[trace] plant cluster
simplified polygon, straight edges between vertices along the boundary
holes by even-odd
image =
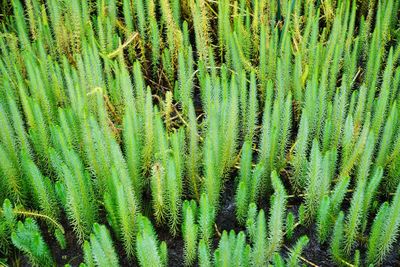
[[[391,253],[399,257],[397,246],[400,227],[400,1],[300,0],[234,0],[14,0],[0,2],[4,15],[0,15],[0,224],[0,265],[15,265],[21,254],[33,266],[53,266],[58,264],[55,253],[78,245],[83,256],[80,266],[118,266],[130,261],[141,266],[173,266],[164,232],[173,240],[183,239],[183,265],[188,266],[298,266],[307,262],[307,244],[313,239],[313,243],[328,247],[332,264],[347,266],[381,265]],[[216,220],[225,207],[222,203],[228,191],[233,191],[235,223],[240,230],[228,229],[222,231]],[[297,228],[316,230],[313,236],[297,235]],[[68,232],[74,235],[75,245],[66,237]]]

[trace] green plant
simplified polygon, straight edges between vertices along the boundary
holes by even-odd
[[[157,239],[157,237],[152,225],[148,218],[141,216],[138,219],[138,231],[136,245],[136,252],[137,256],[140,266],[166,266],[167,264],[166,246],[164,242],[160,243]]]
[[[378,167],[375,172],[373,176],[371,178],[367,186],[366,191],[364,204],[363,211],[363,222],[362,229],[364,233],[368,221],[367,219],[370,211],[371,205],[371,203],[373,203],[376,196],[379,185],[383,176],[383,169],[380,167]]]
[[[32,189],[32,197],[34,201],[36,207],[48,216],[58,220],[59,216],[59,210],[55,196],[53,185],[49,178],[44,177],[34,162],[25,154],[22,158],[23,169],[25,176],[29,181],[30,185]]]
[[[48,246],[44,240],[42,235],[36,222],[32,218],[28,218],[23,222],[19,221],[16,228],[12,233],[11,238],[13,245],[17,247],[20,250],[24,252],[33,266],[51,266],[53,263],[53,258],[51,254]]]
[[[363,202],[368,200],[365,198],[366,188],[366,180],[368,176],[368,172],[371,162],[371,156],[373,151],[374,145],[374,136],[372,132],[371,132],[368,137],[367,143],[363,154],[360,160],[360,163],[358,171],[356,188],[351,202],[350,211],[349,216],[348,214],[345,230],[346,234],[345,247],[346,252],[349,254],[352,249],[362,221],[363,212],[368,212],[363,210]],[[368,196],[371,197],[371,194]]]
[[[78,155],[73,151],[66,148],[63,152],[64,159],[61,158],[54,149],[50,151],[52,161],[60,179],[65,189],[66,195],[65,209],[71,220],[71,222],[78,237],[81,242],[89,235],[91,227],[95,221],[97,210],[92,207],[96,207],[95,199],[91,180],[88,173],[84,169],[83,164]]]
[[[350,181],[350,176],[345,176],[347,177],[340,177],[339,180],[335,186],[330,198],[331,199],[330,204],[330,212],[332,215],[336,215],[339,213],[341,206],[346,194]]]
[[[273,256],[274,252],[278,251],[283,241],[283,235],[284,223],[286,208],[286,197],[287,197],[285,189],[276,171],[273,171],[271,175],[271,182],[274,189],[274,194],[271,198],[271,205],[270,216],[268,226],[269,233],[267,250],[266,255],[267,259],[269,259]]]
[[[246,224],[246,231],[249,238],[251,242],[253,242],[255,238],[256,234],[257,208],[256,204],[254,203],[250,203],[248,207],[248,210]]]
[[[384,225],[388,210],[389,210],[389,203],[385,202],[381,206],[373,222],[372,227],[370,232],[370,236],[368,244],[368,262],[371,263],[375,262],[379,260],[378,255],[378,251],[380,235],[381,235],[382,228]]]
[[[292,250],[287,261],[287,265],[291,267],[294,267],[299,265],[299,258],[302,253],[303,250],[307,245],[309,241],[308,237],[306,236],[301,236],[297,241]]]
[[[211,239],[214,233],[215,210],[209,201],[207,195],[203,193],[200,199],[198,220],[199,230],[199,234],[200,240],[204,242],[207,247],[207,249],[210,245]]]
[[[350,1],[170,0],[81,0],[22,0],[2,1],[0,40],[0,189],[0,249],[7,259],[0,259],[0,264],[17,265],[22,262],[10,237],[18,230],[18,220],[27,217],[43,221],[33,231],[41,244],[54,239],[61,248],[83,245],[84,267],[137,261],[142,265],[167,265],[167,244],[157,240],[157,233],[163,239],[183,237],[185,265],[219,265],[260,265],[297,266],[307,241],[302,236],[290,250],[287,245],[304,227],[316,230],[316,235],[310,235],[310,243],[324,247],[330,240],[330,260],[339,265],[385,264],[387,255],[397,253],[393,244],[398,241],[398,190],[400,179],[400,136],[399,132],[400,36],[398,28],[399,0],[375,1]],[[235,233],[223,222],[234,213],[236,222],[247,231]],[[111,235],[100,225],[94,234],[93,226],[96,222],[108,223]],[[319,262],[305,249],[304,260]],[[105,250],[115,251],[107,257],[102,256]],[[61,265],[60,257],[54,257],[55,265]],[[57,248],[48,248],[49,254],[57,252]],[[76,238],[69,238],[71,229]]]
[[[4,201],[4,197],[9,197],[14,201],[23,202],[26,196],[25,187],[23,180],[21,176],[20,163],[19,159],[16,145],[16,141],[14,138],[14,130],[12,127],[6,111],[1,104],[0,109],[1,113],[0,117],[0,121],[4,128],[1,133],[0,152],[0,156],[3,162],[0,169],[3,177],[1,187],[5,191],[4,196],[0,200]]]
[[[254,72],[251,72],[250,77],[250,84],[248,100],[248,109],[247,107],[248,112],[247,117],[243,126],[244,126],[245,131],[244,135],[246,140],[248,140],[252,141],[254,137],[255,132],[255,128],[257,124],[258,121],[257,116],[258,105],[257,98],[257,92],[256,77]],[[290,113],[290,109],[288,112]]]
[[[88,266],[119,266],[119,261],[114,247],[109,233],[107,229],[104,225],[100,225],[96,223],[93,226],[93,233],[90,234],[90,242],[86,241],[84,242],[85,261]]]
[[[295,226],[295,217],[293,213],[292,212],[288,212],[286,218],[285,224],[286,232],[285,234],[288,239],[290,239],[292,238]]]
[[[233,230],[229,232],[229,234],[225,231],[222,234],[218,247],[214,253],[214,266],[249,266],[250,246],[246,245],[246,241],[244,233],[240,231],[237,235]]]
[[[198,258],[199,266],[203,267],[207,267],[212,266],[211,263],[210,255],[209,251],[208,246],[204,240],[202,239],[200,239],[198,249]]]
[[[240,174],[239,183],[236,195],[236,215],[239,222],[243,224],[246,218],[247,209],[250,201],[253,202],[256,200],[250,198],[250,191],[252,186],[251,183],[251,174],[252,154],[251,143],[248,141],[243,144],[242,150],[242,155],[240,165]]]
[[[196,258],[198,233],[199,226],[196,223],[197,204],[194,200],[190,201],[185,200],[183,204],[183,209],[182,207],[183,213],[182,234],[185,246],[184,247],[184,251],[185,265],[190,266],[193,264]]]
[[[398,186],[390,207],[383,205],[377,215],[371,230],[372,235],[371,236],[368,253],[368,261],[371,263],[376,263],[381,262],[387,254],[394,242],[398,233],[400,220],[399,221],[398,211],[399,213],[398,205],[400,205],[400,186]],[[378,229],[384,229],[378,233]],[[382,226],[382,228],[377,227]],[[386,218],[385,220],[382,218]]]
[[[341,264],[344,254],[343,248],[344,236],[343,223],[344,225],[344,213],[340,212],[336,220],[334,227],[330,245],[330,251],[333,258],[336,263]]]
[[[266,254],[265,251],[267,251],[267,233],[266,220],[265,215],[263,210],[260,210],[258,214],[257,219],[255,231],[253,239],[253,246],[251,254],[251,261],[254,266],[264,266],[267,262]]]
[[[148,171],[151,161],[151,157],[145,153],[149,150],[152,151],[153,145],[153,122],[151,96],[148,90],[146,97],[146,102],[145,109],[149,116],[147,116],[144,124],[148,127],[148,133],[144,142],[143,134],[140,129],[141,117],[138,113],[138,105],[135,105],[133,99],[132,92],[127,92],[126,101],[127,101],[122,124],[123,126],[122,135],[124,143],[124,150],[126,158],[127,166],[137,197],[141,197],[142,192],[146,182],[143,178],[142,171]],[[126,87],[131,87],[131,83],[129,77],[126,77],[127,82]],[[144,150],[146,146],[147,150]],[[143,141],[145,145],[144,147]]]
[[[292,160],[292,164],[294,168],[294,172],[293,176],[290,181],[295,190],[298,191],[302,190],[306,186],[306,182],[307,160],[306,161],[307,153],[309,129],[307,114],[306,112],[302,112],[299,129],[296,140],[297,140],[295,146],[294,151],[294,155]]]
[[[314,139],[311,151],[310,159],[309,164],[309,169],[308,173],[306,190],[307,194],[305,198],[306,215],[306,219],[307,223],[310,223],[316,213],[318,208],[318,204],[321,199],[323,191],[321,190],[322,178],[323,171],[322,168],[322,156],[319,148],[318,141]]]
[[[274,265],[274,266],[278,266],[281,267],[285,266],[285,264],[284,260],[279,253],[275,253],[274,256],[274,261],[273,259]]]
[[[0,248],[1,252],[5,255],[7,255],[9,251],[9,246],[11,242],[11,238],[10,238],[12,231],[15,227],[16,221],[16,217],[13,211],[13,207],[10,201],[10,200],[7,199],[3,202],[2,207],[2,211],[0,219],[0,236],[1,244]]]
[[[181,180],[179,180],[179,175],[176,170],[176,160],[175,162],[170,158],[168,162],[167,181],[166,179],[167,185],[168,213],[168,217],[171,235],[176,235],[179,223],[180,223],[181,205],[182,205],[181,200]]]
[[[327,238],[329,233],[330,213],[329,214],[330,208],[330,199],[328,196],[324,196],[320,204],[317,217],[317,231],[319,240],[321,243],[325,242]]]
[[[127,188],[115,169],[113,169],[111,178],[109,181],[109,191],[105,193],[104,198],[105,207],[108,214],[109,225],[110,224],[120,240],[123,242],[124,248],[128,256],[133,258],[135,245],[135,236],[137,228],[138,207],[135,196],[132,191]]]
[[[200,155],[201,151],[199,147],[199,141],[197,125],[196,116],[193,104],[190,100],[189,109],[189,116],[188,139],[188,144],[187,148],[188,150],[187,155],[186,166],[189,186],[191,194],[198,200],[200,199],[199,191],[201,186],[199,177],[198,173],[199,169],[199,165]]]

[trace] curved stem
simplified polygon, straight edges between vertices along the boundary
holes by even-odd
[[[35,211],[17,210],[13,210],[14,213],[18,215],[26,216],[30,216],[44,219],[49,221],[53,224],[58,228],[59,228],[64,235],[65,231],[62,225],[60,224],[54,219],[46,215],[42,214],[39,213]],[[0,212],[3,212],[2,208],[1,210],[0,208]]]

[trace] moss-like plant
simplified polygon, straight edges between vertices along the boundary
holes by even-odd
[[[363,232],[365,231],[368,220],[367,219],[370,212],[371,205],[374,201],[377,193],[377,190],[379,186],[383,176],[383,169],[380,167],[378,167],[368,183],[366,190],[363,211],[363,218],[362,223],[363,221],[362,228]]]
[[[265,266],[267,262],[266,252],[267,250],[267,231],[266,220],[265,215],[263,210],[260,210],[258,214],[257,219],[254,237],[252,250],[251,255],[251,261],[254,266]]]
[[[85,241],[84,245],[85,257],[86,262],[89,266],[94,263],[97,266],[105,266],[110,265],[115,266],[119,266],[119,261],[114,247],[109,233],[107,229],[104,225],[100,225],[96,223],[93,226],[93,232],[90,236],[90,243]],[[89,259],[91,255],[92,259]]]
[[[202,194],[202,195],[200,199],[198,220],[199,230],[199,234],[200,240],[202,240],[208,248],[211,244],[211,239],[214,233],[214,225],[215,219],[216,213],[215,215],[215,210],[209,201],[209,200],[206,194]]]
[[[208,267],[212,266],[211,261],[209,249],[207,244],[202,238],[199,242],[198,251],[198,263],[200,267]]]
[[[343,227],[344,221],[344,213],[340,212],[336,220],[334,227],[330,245],[330,252],[332,256],[334,261],[339,264],[341,264],[343,259],[344,253],[343,247],[344,237],[344,231]]]
[[[164,221],[165,220],[166,212],[167,201],[166,198],[166,193],[164,188],[165,184],[166,177],[165,176],[165,171],[161,164],[157,163],[152,167],[151,183],[152,197],[154,213],[157,222],[160,223]]]
[[[201,153],[199,146],[199,141],[197,125],[196,116],[194,108],[192,101],[190,101],[188,113],[189,113],[189,120],[188,135],[187,133],[188,138],[188,142],[187,151],[188,149],[186,164],[188,183],[190,190],[191,194],[198,200],[200,199],[200,186],[201,188],[198,172],[200,166],[199,161],[201,158],[199,154]]]
[[[124,251],[110,262],[133,260],[135,253],[141,265],[167,265],[167,245],[157,241],[155,230],[169,229],[169,234],[176,237],[182,229],[185,264],[214,265],[297,265],[305,241],[302,237],[287,256],[282,250],[282,244],[297,235],[299,225],[315,229],[318,243],[322,245],[332,236],[330,254],[337,265],[383,264],[387,255],[395,252],[393,244],[398,241],[398,187],[400,180],[400,137],[399,130],[400,38],[398,27],[399,0],[375,1],[353,1],[167,0],[98,0],[26,0],[0,1],[3,16],[0,38],[0,202],[5,204],[0,215],[0,250],[7,256],[6,264],[13,264],[14,247],[10,241],[11,231],[16,232],[18,217],[25,216],[43,219],[61,247],[66,245],[64,229],[56,220],[70,225],[84,251],[86,267],[100,265],[91,255],[95,252],[90,240],[94,222],[106,222],[112,232],[105,242],[97,241],[97,247],[113,242]],[[234,233],[221,224],[227,212],[235,214],[237,223],[246,229],[246,233]],[[286,214],[287,202],[294,206],[291,213]],[[218,235],[219,246],[215,251],[213,244]],[[148,252],[155,256],[150,259],[143,257]],[[157,227],[144,227],[152,221]],[[262,204],[264,211],[259,211],[256,204]]]
[[[318,207],[318,203],[320,202],[323,191],[321,191],[322,175],[323,175],[322,168],[322,157],[317,140],[314,140],[313,142],[309,164],[309,168],[307,181],[307,185],[306,189],[307,195],[305,198],[306,217],[309,224],[317,212]]]
[[[10,237],[12,232],[15,227],[16,221],[16,217],[13,211],[13,207],[9,199],[7,199],[3,202],[2,207],[2,212],[0,218],[0,239],[1,243],[0,248],[1,252],[5,254],[3,255],[8,255],[9,251],[9,247],[11,242],[11,238]]]
[[[133,257],[135,245],[135,235],[137,228],[138,205],[136,203],[136,198],[132,191],[128,190],[124,185],[123,181],[119,178],[115,168],[112,172],[112,176],[109,182],[109,191],[105,194],[104,199],[105,207],[108,214],[109,222],[118,237],[122,241],[126,253],[129,257]]]
[[[179,81],[179,99],[182,103],[182,107],[185,114],[188,114],[191,102],[191,98],[193,94],[193,77],[194,79],[193,72],[194,72],[193,67],[192,50],[190,46],[185,52],[183,51],[179,52],[178,61],[179,67],[178,71]]]
[[[189,201],[185,200],[183,204],[183,210],[182,208],[183,213],[182,234],[185,245],[184,250],[185,265],[190,266],[193,264],[196,259],[197,253],[197,247],[198,231],[199,227],[196,223],[197,204],[193,200],[189,202]]]
[[[368,261],[371,263],[375,263],[382,262],[383,260],[390,250],[395,240],[399,230],[399,226],[400,222],[399,217],[399,210],[398,206],[400,205],[400,186],[399,186],[389,207],[382,206],[382,207],[378,213],[374,222],[371,232],[372,233],[369,246],[368,255]],[[378,229],[382,230],[378,233]],[[382,229],[377,227],[382,226]],[[379,234],[379,237],[376,236]]]
[[[3,198],[0,198],[3,201],[5,197],[9,197],[14,201],[23,202],[26,196],[24,180],[22,179],[21,174],[20,163],[18,155],[18,149],[14,135],[15,134],[6,110],[4,108],[0,103],[0,123],[5,126],[0,135],[0,156],[4,163],[0,168],[3,177],[2,181],[1,186],[5,193],[4,194]]]
[[[345,230],[345,250],[348,255],[352,250],[358,234],[362,216],[362,209],[364,198],[365,180],[359,180],[356,187],[351,203],[350,209],[348,215],[346,219]]]
[[[252,154],[251,143],[248,141],[244,143],[242,150],[242,155],[240,165],[240,172],[239,183],[238,188],[236,194],[236,214],[239,222],[243,224],[246,218],[247,210],[250,200],[252,203],[256,199],[251,199],[252,179],[251,174]]]
[[[48,246],[45,241],[37,224],[32,218],[28,218],[23,222],[19,221],[16,228],[12,233],[11,238],[13,245],[26,254],[30,262],[34,266],[51,266],[54,262]]]
[[[166,247],[165,242],[159,242],[153,227],[149,219],[143,216],[138,217],[138,230],[136,246],[136,252],[137,256],[140,266],[167,266]]]
[[[294,168],[293,178],[290,180],[292,185],[296,191],[300,191],[302,189],[306,186],[307,160],[306,161],[307,156],[307,152],[309,136],[309,130],[307,114],[306,112],[303,112],[301,116],[299,130],[297,134],[296,142],[294,150],[294,155],[292,160],[292,164]]]
[[[256,235],[257,215],[257,207],[255,203],[250,203],[248,210],[246,224],[246,231],[249,238],[251,242],[255,242],[254,241]]]
[[[279,250],[282,244],[283,240],[283,236],[284,224],[286,208],[286,197],[287,197],[285,189],[280,179],[274,170],[271,175],[271,180],[274,190],[274,194],[271,198],[271,205],[270,216],[268,224],[268,228],[269,232],[268,243],[266,255],[267,259],[271,258],[275,252]]]
[[[53,185],[49,178],[44,177],[34,162],[26,155],[23,158],[23,168],[26,178],[28,179],[32,189],[32,197],[34,201],[36,207],[40,210],[45,214],[57,220],[59,216],[59,210],[55,196]]]
[[[236,203],[236,215],[239,222],[239,223],[243,224],[246,219],[248,204],[248,196],[249,194],[247,186],[245,181],[241,181],[238,186],[235,199]]]
[[[227,231],[223,231],[218,247],[214,253],[214,266],[249,266],[249,256],[250,246],[246,244],[245,240],[245,236],[243,232],[239,232],[236,236],[236,233],[232,230],[228,235]]]
[[[295,217],[293,213],[292,212],[288,212],[286,217],[285,226],[286,231],[285,236],[289,239],[291,239],[293,235],[295,226]]]
[[[373,222],[369,237],[368,248],[368,262],[371,263],[379,261],[378,253],[378,249],[380,244],[378,243],[380,238],[381,232],[388,214],[387,213],[389,209],[389,203],[385,202],[381,206]]]
[[[255,133],[255,128],[258,122],[257,113],[258,108],[257,93],[256,77],[254,72],[252,72],[250,76],[250,84],[248,102],[248,112],[246,120],[244,125],[243,125],[246,130],[244,134],[245,138],[248,140],[252,141]]]
[[[182,205],[181,200],[181,181],[176,171],[175,164],[171,158],[168,162],[167,180],[167,190],[168,212],[168,222],[172,235],[176,235],[177,231],[181,218],[180,213],[181,215],[181,207]]]
[[[54,150],[50,150],[52,161],[60,179],[65,187],[66,195],[65,209],[70,219],[76,233],[81,243],[90,233],[91,226],[95,222],[97,210],[95,209],[96,205],[95,200],[92,182],[90,176],[84,169],[82,161],[76,153],[66,148],[64,152],[64,161],[61,160],[59,155]]]
[[[307,245],[309,241],[308,237],[306,236],[301,236],[297,241],[293,248],[287,261],[287,265],[291,267],[294,267],[299,265],[299,257],[301,256],[302,252]]]
[[[339,179],[340,179],[335,186],[332,193],[331,192],[330,203],[330,211],[331,215],[336,215],[340,210],[343,201],[347,191],[348,185],[349,187],[350,177],[348,176],[344,177],[340,177]]]
[[[318,238],[321,243],[324,243],[328,237],[329,232],[330,218],[331,214],[329,213],[330,209],[330,199],[328,196],[324,196],[320,204],[317,216],[317,228]]]
[[[146,184],[142,176],[142,167],[146,172],[151,163],[151,159],[146,152],[148,150],[152,151],[153,143],[153,139],[152,106],[149,108],[146,101],[146,111],[151,113],[150,114],[145,121],[150,120],[149,124],[144,123],[148,128],[148,132],[145,143],[141,152],[142,145],[142,134],[139,126],[140,124],[137,112],[137,108],[128,105],[123,120],[123,138],[125,146],[125,152],[128,170],[134,185],[136,195],[140,198],[143,188]]]

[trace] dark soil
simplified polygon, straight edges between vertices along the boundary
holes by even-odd
[[[158,231],[158,236],[160,241],[165,241],[167,245],[168,251],[168,260],[169,266],[184,266],[183,250],[184,244],[183,240],[181,236],[172,237],[168,230],[169,229],[161,229],[164,231]]]
[[[57,266],[64,266],[65,264],[69,264],[73,266],[78,266],[83,260],[83,256],[82,252],[81,247],[78,243],[76,238],[71,228],[69,228],[66,232],[65,236],[67,244],[67,248],[64,250],[61,249],[54,237],[51,237],[51,242],[47,243],[52,245],[50,245],[50,249],[57,264]]]

